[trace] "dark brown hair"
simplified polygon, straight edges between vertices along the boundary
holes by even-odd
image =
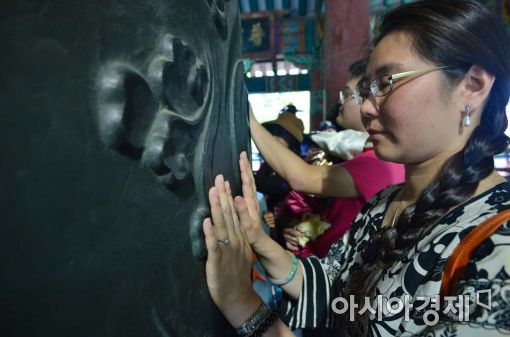
[[[507,33],[500,21],[485,7],[475,0],[427,0],[401,6],[384,15],[379,24],[379,34],[375,42],[375,46],[387,35],[394,32],[406,32],[412,37],[414,50],[420,57],[439,66],[446,66],[450,68],[442,70],[449,81],[453,85],[461,80],[472,65],[478,65],[495,76],[495,81],[482,114],[480,125],[476,127],[464,148],[450,157],[444,164],[437,176],[424,190],[415,204],[409,206],[403,212],[394,228],[380,230],[371,240],[373,257],[362,254],[364,262],[362,266],[351,274],[346,286],[340,289],[340,282],[335,283],[336,291],[348,295],[354,295],[357,302],[362,305],[364,297],[368,296],[373,298],[376,286],[383,273],[397,261],[403,259],[408,253],[449,209],[469,199],[477,189],[479,181],[488,176],[494,169],[493,156],[504,151],[510,142],[504,132],[507,127],[507,120],[505,109],[508,102],[510,90],[510,44]],[[352,336],[367,336],[370,318],[366,315],[355,317],[354,323],[350,321],[348,315],[341,315],[341,323]]]

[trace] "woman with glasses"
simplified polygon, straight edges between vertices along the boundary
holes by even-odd
[[[507,124],[505,110],[510,94],[510,44],[506,30],[489,10],[475,0],[428,0],[402,6],[387,13],[382,19],[364,81],[353,95],[361,107],[362,118],[378,158],[404,164],[406,168],[406,183],[387,188],[367,203],[342,241],[334,244],[326,259],[304,258],[297,262],[260,232],[246,156],[242,155],[243,196],[232,199],[220,176],[210,194],[212,217],[204,222],[204,231],[209,253],[206,267],[208,284],[212,298],[240,335],[262,336],[293,336],[286,327],[340,327],[349,336],[501,336],[510,334],[510,258],[510,226],[508,222],[486,233],[482,242],[469,241],[487,219],[510,208],[510,184],[495,172],[493,156],[507,149],[509,138],[504,134]],[[289,299],[281,318],[265,309],[249,289],[249,256],[253,248],[270,274],[281,285]],[[449,259],[458,252],[457,247],[474,249],[452,278],[456,281],[443,291],[443,281],[451,276]]]

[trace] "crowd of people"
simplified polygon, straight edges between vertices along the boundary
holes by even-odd
[[[423,0],[398,7],[383,15],[370,56],[351,65],[349,78],[334,109],[334,121],[342,130],[328,135],[310,135],[314,149],[307,155],[299,152],[304,137],[302,122],[295,116],[296,108],[286,107],[275,121],[259,124],[250,109],[250,132],[264,159],[261,169],[254,176],[246,153],[240,153],[239,165],[242,181],[242,196],[232,196],[229,184],[219,174],[209,192],[211,216],[204,221],[203,228],[208,254],[206,273],[211,297],[239,336],[294,336],[296,329],[331,328],[346,336],[497,336],[510,334],[510,215],[510,184],[494,170],[493,156],[508,148],[506,107],[510,93],[510,41],[505,28],[487,8],[475,0]],[[269,276],[269,281],[284,290],[279,312],[270,309],[252,287],[251,272],[253,251]],[[270,213],[261,215],[256,196],[257,190],[266,194]],[[268,235],[262,228],[263,219],[273,225],[273,235]]]

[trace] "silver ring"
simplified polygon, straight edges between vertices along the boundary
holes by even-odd
[[[230,241],[228,237],[224,239],[218,239],[217,241],[224,244],[224,245],[228,245]]]

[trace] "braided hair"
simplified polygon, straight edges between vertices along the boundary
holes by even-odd
[[[374,298],[376,285],[384,272],[397,261],[405,258],[408,253],[449,209],[462,203],[472,197],[476,190],[480,181],[492,173],[494,169],[493,156],[504,151],[508,147],[509,139],[504,133],[508,123],[505,111],[510,91],[510,45],[507,33],[498,19],[486,8],[475,0],[425,0],[399,7],[385,14],[379,23],[379,34],[375,42],[375,46],[387,35],[394,32],[406,32],[413,38],[413,50],[423,58],[439,66],[449,66],[443,71],[447,79],[447,86],[452,88],[462,80],[471,66],[476,64],[495,76],[495,80],[482,114],[480,124],[476,127],[463,149],[456,153],[446,160],[435,179],[424,189],[415,204],[408,206],[401,214],[395,227],[391,228],[384,227],[375,234],[370,243],[372,249],[367,249],[361,254],[364,264],[352,273],[345,287],[339,289],[341,282],[335,282],[335,292],[354,296],[356,303],[361,305],[365,297]],[[369,327],[368,314],[356,316],[352,322],[346,314],[340,317],[340,322],[352,336],[367,336]]]

